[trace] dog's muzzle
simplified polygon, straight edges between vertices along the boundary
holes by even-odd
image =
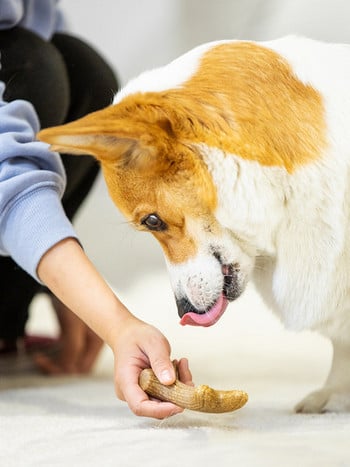
[[[239,268],[237,264],[232,264],[228,265],[224,264],[221,268],[223,276],[223,289],[215,301],[208,305],[206,309],[201,310],[196,308],[187,297],[182,297],[176,301],[178,310],[179,317],[181,318],[180,324],[184,325],[188,324],[191,325],[208,327],[216,323],[220,318],[226,309],[229,302],[235,300],[240,295],[241,291],[239,286],[238,277]]]

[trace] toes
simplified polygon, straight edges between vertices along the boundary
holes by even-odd
[[[321,413],[325,411],[325,407],[329,399],[330,394],[329,390],[321,389],[323,390],[316,391],[310,394],[296,405],[294,409],[296,413]]]
[[[336,412],[349,412],[350,410],[350,393],[347,391],[339,391],[332,394],[327,404],[327,411]]]

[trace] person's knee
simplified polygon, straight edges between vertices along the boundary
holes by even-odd
[[[75,37],[65,34],[59,33],[54,35],[52,42],[60,52],[65,62],[69,77],[71,93],[71,106],[69,118],[72,119],[78,118],[86,114],[102,108],[112,103],[113,98],[119,87],[118,79],[113,69],[100,54],[85,42]]]
[[[6,85],[4,100],[11,101],[17,99],[25,99],[33,104],[38,114],[42,127],[63,123],[69,108],[69,88],[66,67],[60,54],[52,44],[44,40],[34,33],[19,27],[0,31],[0,39],[1,61],[0,78]]]

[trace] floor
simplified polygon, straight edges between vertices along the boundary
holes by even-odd
[[[171,342],[174,357],[189,357],[195,382],[225,389],[236,387],[248,391],[249,403],[239,411],[224,415],[206,415],[188,411],[164,421],[138,418],[114,395],[112,355],[106,347],[93,374],[84,378],[47,378],[25,369],[20,373],[5,377],[0,375],[0,467],[98,466],[139,467],[205,466],[209,465],[247,467],[350,467],[350,414],[296,415],[292,407],[306,394],[322,385],[330,366],[331,350],[329,344],[317,335],[309,333],[288,334],[264,307],[252,289],[238,302],[231,305],[217,325],[207,330],[179,326],[174,304],[160,251],[149,237],[133,232],[114,208],[100,179],[77,222],[77,230],[86,251],[120,296],[135,314],[159,327]],[[315,2],[250,0],[244,3],[224,0],[214,4],[196,1],[153,0],[144,5],[136,0],[125,2],[94,2],[61,0],[73,29],[104,53],[120,74],[122,81],[149,67],[167,62],[179,53],[202,41],[228,37],[267,38],[296,32],[327,40],[349,41],[349,34],[345,0]],[[33,305],[30,330],[55,333],[56,326],[45,297],[39,297]],[[193,23],[194,13],[199,20]]]
[[[140,310],[139,316],[158,326],[171,341],[174,357],[187,356],[190,360],[195,382],[207,384],[219,389],[239,388],[248,391],[249,401],[245,407],[231,414],[211,415],[187,411],[179,415],[163,421],[139,418],[132,414],[124,403],[116,399],[113,388],[112,357],[108,348],[104,349],[93,374],[83,378],[48,378],[29,372],[0,379],[0,463],[1,467],[44,466],[168,466],[206,466],[217,462],[220,466],[308,466],[341,467],[350,466],[350,414],[299,415],[293,413],[293,407],[305,394],[321,385],[327,374],[331,354],[329,344],[317,335],[309,333],[295,334],[287,333],[263,306],[252,288],[237,302],[231,305],[217,325],[208,329],[179,326],[167,277],[164,271],[158,270],[133,283],[133,287],[117,293],[135,310]],[[55,324],[46,299],[40,296],[34,303],[30,328],[35,331],[55,332]]]

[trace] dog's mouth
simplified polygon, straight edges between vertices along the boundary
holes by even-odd
[[[223,290],[215,302],[207,310],[202,311],[195,309],[191,303],[186,299],[182,299],[177,302],[179,315],[181,319],[180,322],[181,325],[188,325],[208,327],[214,325],[221,317],[227,308],[229,301],[232,301],[240,295],[237,285],[237,273],[238,269],[236,265],[222,265],[222,271],[224,278]]]
[[[226,309],[228,304],[228,300],[222,292],[221,294],[215,303],[211,308],[206,311],[202,312],[194,311],[189,311],[182,315],[180,322],[181,325],[187,325],[209,327],[216,323],[220,318]]]

